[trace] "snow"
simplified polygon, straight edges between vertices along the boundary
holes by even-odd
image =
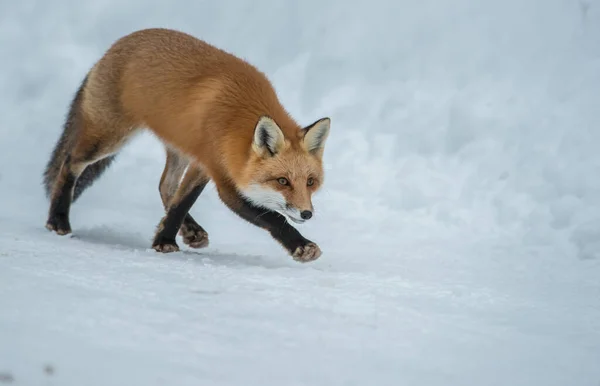
[[[0,382],[21,385],[349,385],[600,385],[600,378],[600,111],[596,105],[600,86],[600,3],[595,0],[419,1],[396,0],[279,2],[238,0],[228,2],[90,1],[30,1],[0,3],[0,200]],[[309,123],[325,115],[333,119],[325,156],[328,169],[324,189],[315,199],[316,216],[298,229],[321,246],[324,255],[312,264],[296,264],[267,233],[243,222],[225,208],[210,185],[191,211],[210,234],[210,248],[162,255],[148,249],[162,210],[158,188],[165,152],[150,134],[136,138],[112,167],[72,208],[73,237],[57,237],[43,228],[48,206],[41,185],[41,172],[60,131],[67,105],[88,68],[115,39],[133,30],[154,25],[182,29],[250,60],[269,74],[288,109],[299,121]]]

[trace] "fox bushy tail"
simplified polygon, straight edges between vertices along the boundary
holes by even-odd
[[[81,112],[83,95],[85,87],[88,81],[88,76],[86,75],[71,102],[67,116],[63,127],[63,131],[55,146],[47,163],[43,176],[44,184],[47,197],[51,196],[52,191],[55,181],[58,176],[62,166],[67,157],[71,152],[76,143],[77,136],[80,128],[81,122],[80,116]],[[75,183],[72,203],[81,195],[84,190],[93,184],[110,165],[113,161],[116,155],[112,155],[87,166]]]

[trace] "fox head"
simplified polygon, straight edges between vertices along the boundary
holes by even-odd
[[[248,165],[246,179],[248,183],[242,190],[242,194],[255,205],[276,211],[297,223],[302,223],[312,217],[313,213],[312,195],[319,189],[323,182],[324,176],[322,161],[324,146],[329,133],[330,125],[330,118],[323,118],[304,128],[298,130],[295,138],[287,138],[274,120],[263,115],[259,120],[254,130],[251,155]]]

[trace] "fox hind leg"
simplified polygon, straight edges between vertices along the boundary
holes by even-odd
[[[116,152],[124,145],[128,138],[125,134],[122,138],[113,138],[109,141],[103,141],[93,136],[82,136],[66,154],[65,158],[56,177],[50,187],[50,208],[46,224],[46,228],[55,232],[60,235],[65,235],[71,233],[70,216],[70,208],[73,201],[77,199],[84,189],[88,187],[100,176],[113,160]],[[91,130],[92,126],[88,123],[85,129]]]
[[[61,167],[54,183],[54,187],[51,191],[51,204],[46,224],[46,228],[55,232],[60,235],[65,235],[71,233],[71,227],[69,219],[69,215],[73,192],[77,177],[82,172],[81,168],[73,167],[73,162],[68,154]]]
[[[55,232],[60,235],[65,235],[71,233],[70,216],[70,208],[72,203],[85,187],[78,185],[78,180],[86,170],[91,171],[98,169],[99,173],[95,175],[89,175],[85,178],[96,179],[112,160],[113,155],[111,151],[113,147],[104,149],[96,144],[90,146],[83,142],[78,142],[72,150],[66,156],[64,161],[52,186],[50,196],[51,202],[48,217],[46,224],[46,228]],[[94,167],[97,165],[103,166],[102,170]],[[87,181],[87,186],[91,183]]]

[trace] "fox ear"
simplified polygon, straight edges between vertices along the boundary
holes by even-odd
[[[327,138],[329,134],[330,128],[330,118],[327,117],[320,119],[303,129],[304,133],[304,137],[303,142],[304,146],[308,152],[314,154],[321,155]]]
[[[266,116],[262,116],[259,120],[255,128],[253,144],[253,148],[258,155],[263,156],[269,155],[273,156],[279,152],[283,146],[285,141],[284,134],[274,120]]]

